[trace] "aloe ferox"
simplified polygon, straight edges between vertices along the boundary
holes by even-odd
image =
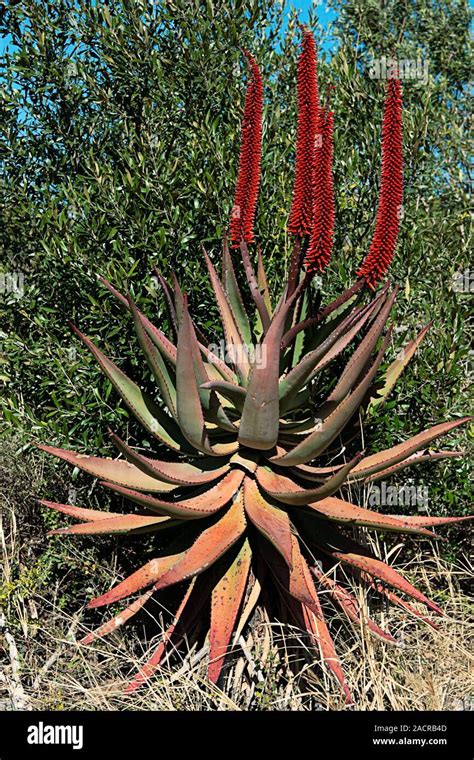
[[[235,198],[219,276],[208,254],[202,250],[223,328],[227,350],[225,359],[191,319],[187,299],[174,276],[172,285],[157,272],[166,300],[173,335],[170,339],[139,310],[129,295],[123,295],[102,277],[102,283],[132,317],[138,341],[160,395],[157,403],[73,325],[74,331],[92,353],[124,403],[159,446],[158,458],[145,456],[111,431],[110,436],[121,457],[103,458],[40,444],[41,449],[92,475],[131,505],[127,514],[43,501],[44,505],[74,518],[78,523],[51,532],[70,535],[135,534],[160,532],[156,556],[90,604],[94,608],[132,598],[121,612],[82,640],[86,644],[111,632],[138,612],[155,593],[180,583],[181,600],[172,623],[149,660],[126,688],[131,692],[152,675],[171,646],[176,646],[199,624],[207,629],[209,641],[208,678],[217,683],[235,636],[258,603],[272,606],[272,613],[304,630],[350,701],[351,697],[323,611],[321,592],[358,628],[362,625],[385,642],[396,643],[393,636],[364,614],[346,579],[355,580],[430,625],[437,625],[420,608],[441,616],[440,608],[351,534],[352,526],[432,537],[432,527],[469,518],[381,514],[349,502],[339,493],[344,484],[373,482],[420,462],[454,456],[463,452],[431,450],[432,442],[468,421],[469,417],[440,423],[391,448],[369,454],[360,451],[346,460],[343,453],[357,440],[391,336],[390,315],[398,291],[387,283],[377,290],[394,254],[398,232],[403,185],[401,84],[396,80],[387,81],[383,121],[380,195],[372,241],[352,287],[324,307],[316,300],[314,275],[326,268],[332,253],[335,210],[332,169],[333,117],[328,100],[321,104],[318,91],[316,44],[311,31],[303,27],[297,86],[298,118],[294,189],[288,230],[294,241],[286,284],[276,304],[272,305],[260,249],[254,269],[252,250],[261,165],[263,86],[259,66],[247,50],[248,79]],[[390,388],[424,337],[426,327],[386,374]],[[235,267],[237,255],[243,266],[244,290]]]

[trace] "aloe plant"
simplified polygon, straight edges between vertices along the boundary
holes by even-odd
[[[402,198],[402,102],[400,82],[387,81],[382,137],[381,191],[373,239],[354,285],[325,307],[316,302],[313,276],[326,267],[332,254],[334,222],[332,151],[333,118],[328,97],[323,105],[319,100],[315,41],[310,31],[303,27],[298,69],[298,126],[294,190],[288,230],[294,240],[287,283],[273,306],[259,249],[256,273],[249,248],[253,243],[261,161],[263,86],[260,70],[251,54],[245,51],[249,69],[237,184],[228,240],[224,240],[221,277],[204,249],[203,253],[231,359],[227,362],[191,319],[187,299],[174,276],[172,286],[157,272],[167,304],[173,333],[170,339],[131,300],[103,278],[102,283],[132,317],[138,342],[160,393],[157,403],[74,326],[75,333],[89,349],[125,404],[159,446],[158,458],[145,456],[111,431],[109,435],[121,458],[100,458],[42,444],[40,448],[99,479],[99,483],[125,499],[131,510],[124,514],[44,501],[40,502],[75,519],[78,523],[51,532],[63,535],[139,534],[161,532],[155,557],[88,605],[95,608],[128,599],[126,608],[83,639],[84,644],[106,635],[137,613],[153,595],[170,586],[183,583],[186,589],[173,621],[153,655],[126,689],[131,692],[153,674],[168,650],[208,617],[200,613],[210,603],[208,677],[217,683],[235,632],[243,626],[255,604],[270,604],[280,616],[305,630],[350,702],[351,698],[320,601],[322,590],[358,629],[362,625],[386,642],[395,643],[394,636],[364,615],[346,580],[349,576],[433,627],[437,624],[412,601],[441,616],[441,608],[349,533],[352,526],[432,537],[431,527],[469,518],[381,514],[348,502],[339,492],[346,483],[370,483],[417,463],[459,455],[457,451],[431,451],[430,444],[470,418],[442,422],[389,449],[368,454],[361,451],[347,460],[340,455],[357,437],[361,422],[384,397],[377,394],[380,367],[391,338],[390,315],[398,291],[387,283],[377,290],[395,251]],[[389,392],[423,338],[426,328],[408,348],[405,359],[388,367],[384,391]],[[247,290],[243,293],[234,266],[241,258]],[[334,373],[335,359],[346,359],[341,372]],[[328,380],[332,383],[329,395],[323,396]],[[257,345],[253,355],[245,348]]]

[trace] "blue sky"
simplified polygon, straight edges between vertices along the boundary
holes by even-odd
[[[336,12],[327,5],[327,0],[285,0],[285,11],[290,11],[290,7],[298,11],[301,23],[306,23],[309,18],[309,10],[312,8],[316,10],[317,19],[323,28],[327,28],[330,23],[334,22],[337,17]],[[328,51],[334,48],[334,40],[329,37],[322,41],[321,48],[326,51]]]
[[[336,18],[336,14],[334,10],[329,8],[325,0],[294,0],[291,4],[295,9],[300,10],[300,19],[302,23],[306,22],[308,19],[308,10],[312,7],[316,7],[318,19],[321,24],[325,26]],[[290,3],[286,3],[286,7],[290,7]]]

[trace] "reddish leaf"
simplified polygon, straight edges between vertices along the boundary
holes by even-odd
[[[374,578],[378,578],[393,587],[396,588],[424,604],[439,615],[443,615],[442,611],[435,603],[430,600],[397,572],[387,564],[377,559],[350,553],[331,552],[331,556],[347,564],[365,572]]]
[[[234,631],[235,640],[238,641],[243,630],[256,606],[261,594],[261,585],[260,581],[252,575],[250,575],[247,587],[248,592],[246,602]]]
[[[88,606],[91,608],[96,608],[100,606],[107,605],[120,600],[152,584],[156,583],[161,576],[167,573],[170,568],[180,560],[184,553],[181,553],[157,558],[150,561],[137,571],[133,573],[106,593],[90,601]]]
[[[320,648],[323,659],[328,668],[336,678],[340,685],[345,696],[347,704],[353,704],[353,699],[348,686],[328,628],[324,620],[320,617],[310,608],[302,604],[302,610],[307,631],[313,636]]]
[[[128,498],[132,501],[153,511],[182,519],[196,519],[206,517],[218,511],[228,503],[237,491],[245,474],[240,470],[231,470],[219,483],[196,496],[183,500],[171,502],[159,499],[127,489],[104,482],[100,484],[106,486]]]
[[[286,504],[293,505],[307,505],[319,499],[323,499],[328,496],[337,491],[346,480],[348,474],[355,465],[359,462],[362,455],[358,455],[331,477],[327,478],[321,486],[311,489],[306,489],[300,486],[291,479],[268,470],[262,467],[257,468],[256,476],[259,483],[266,492],[273,497]]]
[[[143,456],[123,442],[117,435],[109,431],[111,439],[118,449],[126,458],[130,462],[151,477],[176,485],[189,486],[196,486],[210,483],[226,474],[229,470],[229,464],[217,467],[215,459],[200,460],[198,465],[192,465],[186,462],[171,462],[158,460]]]
[[[168,644],[178,624],[191,595],[195,582],[195,578],[190,584],[175,615],[172,623],[168,628],[164,636],[162,641],[151,658],[132,681],[128,685],[124,691],[125,695],[131,693],[141,686],[155,671],[159,665],[165,653],[167,644]]]
[[[439,626],[428,617],[422,614],[409,603],[387,588],[381,583],[372,581],[369,577],[365,576],[365,574],[361,574],[361,576],[364,580],[368,580],[370,586],[376,590],[379,593],[387,598],[387,600],[407,611],[416,618],[421,620],[435,630],[439,630]]]
[[[315,511],[334,521],[373,528],[381,530],[410,533],[415,533],[432,537],[434,536],[431,532],[412,524],[403,517],[396,517],[389,515],[382,514],[357,506],[338,498],[332,497],[327,498],[307,505]]]
[[[256,470],[260,456],[258,452],[250,450],[246,451],[241,450],[233,455],[230,460],[230,465],[238,467],[248,473],[253,474]]]
[[[289,472],[300,478],[302,478],[311,481],[320,482],[325,480],[327,476],[335,473],[343,467],[343,464],[333,466],[321,467],[315,467],[308,465],[302,465],[289,469]]]
[[[239,496],[220,519],[210,527],[203,531],[191,547],[176,564],[161,577],[157,584],[157,589],[165,588],[202,572],[211,565],[231,547],[240,537],[244,533],[246,525],[241,492]]]
[[[350,480],[364,478],[408,458],[413,453],[426,446],[434,440],[439,437],[446,434],[457,427],[471,421],[474,417],[465,417],[460,419],[438,424],[420,433],[404,442],[393,447],[376,453],[365,458],[356,466],[351,474]]]
[[[139,612],[153,594],[155,590],[153,587],[142,595],[114,617],[96,629],[87,634],[84,638],[79,641],[82,645],[90,644],[93,640],[104,637],[121,626]]]
[[[412,526],[420,527],[437,526],[447,524],[453,524],[474,519],[474,515],[470,515],[454,517],[434,516],[421,516],[417,515],[413,516],[409,516],[397,515],[396,518],[406,522],[407,523]]]
[[[282,589],[300,602],[309,606],[316,604],[314,609],[317,613],[319,608],[317,597],[315,602],[315,595],[312,591],[311,583],[308,585],[303,569],[304,560],[301,554],[296,536],[291,535],[292,556],[291,563],[291,567],[284,562],[280,554],[278,553],[267,544],[261,543],[262,553],[270,570],[274,576],[277,582]]]
[[[171,527],[169,517],[149,517],[138,515],[129,514],[110,517],[92,522],[88,522],[75,525],[50,531],[48,535],[59,534],[63,535],[68,534],[88,535],[122,533],[142,533],[166,527]]]
[[[93,522],[99,520],[104,520],[108,518],[120,517],[123,516],[119,513],[88,509],[75,506],[56,503],[44,500],[38,500],[40,504],[68,515],[76,519],[86,522]]]
[[[210,648],[208,671],[209,681],[217,683],[224,663],[224,659],[230,642],[236,619],[246,590],[251,561],[251,552],[249,543],[246,539],[228,570],[219,581],[212,592],[211,601]]]
[[[331,597],[337,603],[352,622],[360,626],[366,624],[371,633],[387,642],[395,644],[397,643],[393,636],[382,629],[370,618],[364,618],[358,602],[355,596],[321,572],[315,567],[311,567],[311,570],[323,587],[329,591]]]
[[[61,459],[78,468],[96,477],[105,479],[110,483],[139,490],[154,492],[172,492],[177,486],[145,474],[135,466],[124,460],[115,460],[85,455],[72,451],[40,444],[38,448]]]
[[[358,475],[357,480],[362,480],[366,483],[374,482],[378,480],[383,479],[410,466],[420,463],[456,457],[465,456],[465,451],[444,451],[430,452],[426,450],[421,450],[402,461],[385,469],[379,471],[365,478],[363,475]]]
[[[292,536],[293,549],[292,558],[293,568],[289,573],[289,583],[285,590],[302,604],[302,611],[307,631],[313,636],[320,647],[323,659],[340,684],[348,702],[352,701],[335,648],[324,618],[316,589],[306,562],[301,553],[297,538]],[[282,583],[281,568],[277,576],[277,580]],[[274,572],[273,563],[270,569]]]
[[[273,545],[280,553],[291,568],[292,561],[292,548],[291,531],[289,518],[286,512],[274,506],[267,501],[260,492],[254,480],[246,478],[244,484],[244,504],[246,513],[249,519],[257,528]]]

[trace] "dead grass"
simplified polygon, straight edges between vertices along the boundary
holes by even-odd
[[[24,484],[24,501],[16,499],[0,480],[0,540],[2,556],[2,575],[0,587],[0,669],[0,709],[85,710],[347,710],[336,684],[326,672],[301,632],[268,620],[258,611],[235,643],[222,690],[208,683],[205,676],[206,644],[194,644],[189,650],[175,654],[142,689],[130,695],[123,695],[124,685],[151,653],[160,639],[165,610],[154,599],[139,621],[88,647],[76,643],[87,631],[91,619],[85,607],[66,594],[71,584],[71,569],[92,562],[79,542],[62,544],[61,570],[48,568],[44,572],[48,584],[21,581],[25,558],[25,541],[39,556],[45,545],[30,500],[43,476],[39,471],[33,478],[30,471],[28,485]],[[382,627],[389,627],[400,643],[395,648],[372,638],[364,627],[356,633],[330,604],[332,630],[357,710],[465,710],[474,708],[474,674],[472,654],[472,607],[465,592],[472,582],[474,573],[466,559],[450,563],[441,557],[436,544],[415,555],[403,566],[399,543],[391,549],[391,561],[445,609],[446,615],[437,632],[393,606],[370,610]],[[87,578],[87,592],[98,593],[121,575],[113,555],[97,565]],[[366,608],[370,601],[356,591]]]

